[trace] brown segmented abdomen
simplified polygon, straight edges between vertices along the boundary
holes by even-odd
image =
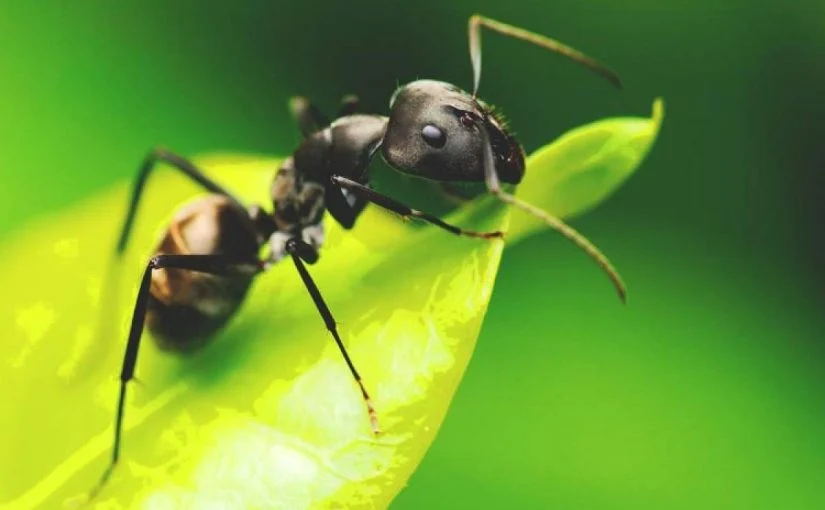
[[[179,269],[160,269],[153,272],[146,321],[147,325],[160,348],[169,351],[191,351],[202,347],[217,330],[224,326],[240,306],[251,284],[254,274],[244,275],[220,276]],[[209,195],[182,208],[175,216],[160,242],[155,254],[224,254],[235,260],[256,261],[261,241],[246,211],[240,209],[223,195]]]

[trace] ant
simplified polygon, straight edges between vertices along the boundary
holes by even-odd
[[[358,114],[358,98],[347,96],[337,117],[331,122],[305,98],[292,98],[289,106],[304,138],[293,154],[282,162],[271,185],[272,213],[256,205],[247,206],[186,159],[161,147],[153,150],[143,159],[115,251],[119,257],[126,249],[144,186],[156,163],[166,163],[207,190],[210,194],[178,211],[145,268],[138,292],[122,365],[111,461],[89,498],[101,491],[118,463],[127,385],[133,378],[143,330],[147,325],[161,350],[181,352],[193,351],[203,346],[237,311],[255,277],[283,258],[290,257],[363,396],[373,434],[381,433],[376,412],[368,393],[338,333],[335,320],[305,264],[315,264],[324,241],[323,219],[327,211],[344,229],[351,229],[368,202],[408,218],[422,220],[455,235],[484,239],[503,238],[503,231],[481,232],[465,230],[371,189],[367,167],[379,151],[388,165],[401,173],[440,182],[484,182],[490,194],[535,216],[581,248],[608,274],[624,303],[626,287],[606,257],[584,237],[556,217],[503,191],[501,183],[519,184],[525,172],[525,151],[490,106],[477,98],[481,69],[481,28],[485,28],[564,55],[602,75],[618,88],[622,88],[618,76],[603,64],[553,39],[476,14],[469,18],[469,41],[473,78],[472,95],[447,82],[421,79],[397,88],[389,101],[390,116]],[[267,243],[270,255],[261,261],[258,252]]]

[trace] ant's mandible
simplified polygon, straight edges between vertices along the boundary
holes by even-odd
[[[623,302],[626,290],[616,270],[596,247],[558,218],[501,190],[500,182],[519,184],[525,171],[524,150],[489,106],[477,98],[481,69],[481,27],[531,43],[573,59],[605,77],[618,88],[622,85],[614,72],[597,61],[553,39],[474,14],[469,21],[469,40],[473,77],[472,95],[446,82],[420,79],[397,89],[391,97],[389,116],[356,114],[357,98],[346,97],[338,116],[332,123],[304,98],[293,98],[289,105],[305,139],[291,156],[282,161],[271,186],[273,209],[271,213],[258,206],[247,206],[183,157],[162,148],[149,152],[139,170],[117,247],[117,255],[124,253],[147,178],[158,162],[167,163],[206,189],[211,194],[178,211],[147,265],[138,292],[122,366],[111,461],[90,497],[94,497],[108,481],[119,459],[127,384],[133,379],[143,329],[146,324],[161,349],[186,353],[201,346],[236,313],[254,278],[284,257],[290,257],[359,387],[364,400],[373,432],[379,433],[378,418],[367,391],[340,338],[333,316],[305,265],[315,263],[324,240],[323,217],[328,212],[344,229],[351,229],[360,213],[369,202],[408,218],[420,219],[453,234],[484,239],[501,238],[502,232],[475,232],[462,229],[369,188],[368,169],[372,159],[379,151],[389,166],[405,174],[442,182],[484,182],[490,194],[537,217],[585,251],[609,275]],[[260,261],[257,252],[268,243],[270,256]]]

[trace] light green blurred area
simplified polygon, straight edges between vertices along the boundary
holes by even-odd
[[[426,460],[392,508],[565,508],[588,509],[825,508],[825,420],[823,274],[816,256],[822,249],[822,135],[825,34],[825,5],[812,1],[770,6],[735,0],[714,3],[634,1],[481,2],[424,0],[405,3],[251,2],[231,7],[217,1],[170,5],[157,0],[108,8],[84,6],[0,7],[0,241],[45,210],[56,210],[131,176],[146,149],[160,143],[186,154],[223,150],[286,154],[299,140],[285,108],[287,96],[307,93],[331,111],[343,93],[358,92],[366,110],[382,112],[396,83],[429,76],[470,86],[465,19],[475,11],[554,36],[609,63],[622,74],[627,88],[619,94],[573,65],[518,43],[487,34],[481,96],[502,107],[529,151],[571,127],[605,116],[647,114],[652,97],[664,96],[669,111],[661,137],[642,169],[609,201],[574,224],[610,256],[629,286],[629,304],[621,308],[605,279],[584,256],[559,238],[544,234],[505,252],[497,286],[476,353],[445,423]],[[2,289],[0,300],[5,307],[14,303],[14,289]],[[380,176],[399,195],[399,181]]]

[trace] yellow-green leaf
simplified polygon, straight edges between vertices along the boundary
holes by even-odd
[[[241,312],[203,351],[186,357],[162,353],[145,334],[136,371],[141,382],[132,384],[127,405],[121,465],[91,508],[227,509],[385,508],[406,483],[435,436],[472,353],[493,287],[504,243],[449,236],[438,229],[407,224],[373,207],[367,209],[354,230],[346,233],[330,221],[321,260],[309,268],[340,325],[343,338],[374,399],[384,433],[374,438],[360,394],[291,263],[280,263],[257,280]],[[201,192],[177,174],[163,170],[151,178],[129,250],[121,261],[111,256],[128,193],[127,184],[90,198],[68,210],[45,215],[0,246],[0,278],[6,290],[0,308],[0,389],[0,509],[58,508],[92,488],[109,459],[121,359],[138,280],[158,236],[177,204]],[[219,156],[200,160],[210,174],[248,201],[265,204],[276,160],[249,156]],[[505,209],[487,197],[464,206],[447,220],[476,229],[506,228],[509,220]],[[528,174],[546,184],[552,170],[540,156],[530,158]],[[538,206],[548,206],[544,198],[529,196]]]
[[[386,506],[413,471],[436,432],[471,353],[489,299],[503,244],[446,236],[437,230],[414,228],[371,207],[350,235],[328,222],[328,240],[319,263],[309,268],[338,320],[351,355],[373,396],[385,434],[372,438],[363,400],[291,263],[279,264],[258,280],[242,312],[204,352],[185,358],[162,353],[145,336],[137,369],[142,384],[132,384],[127,409],[121,467],[97,501],[100,508],[308,508],[346,502],[349,508]],[[106,271],[127,195],[125,185],[33,224],[1,250],[2,282],[13,291],[0,314],[6,332],[1,347],[0,385],[4,388],[0,480],[0,498],[10,508],[53,508],[90,488],[105,467],[111,446],[111,428],[127,322],[137,283],[155,236],[174,205],[196,190],[179,177],[162,171],[150,181],[131,249],[122,263]],[[204,161],[205,166],[239,194],[262,201],[277,162],[258,158]],[[485,226],[494,227],[504,222],[503,210],[488,203],[477,204],[491,211]]]

